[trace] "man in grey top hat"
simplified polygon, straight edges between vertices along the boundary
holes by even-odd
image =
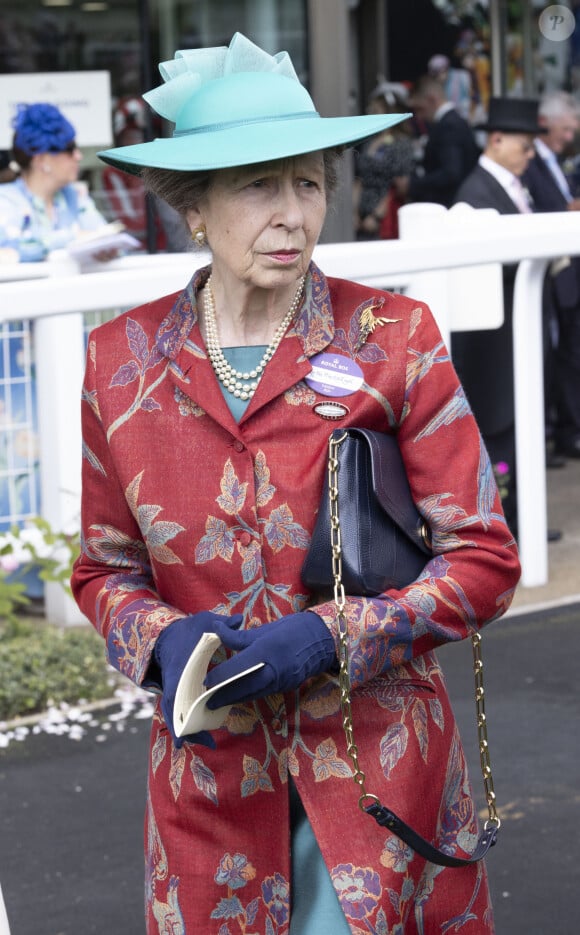
[[[516,265],[504,267],[503,281],[504,295],[504,322],[499,329],[465,332],[454,335],[452,341],[454,361],[488,449],[502,496],[502,503],[509,526],[517,537],[517,511],[515,481],[515,418],[514,407],[512,315]],[[534,154],[534,137],[543,132],[537,117],[538,105],[535,100],[500,97],[493,97],[490,101],[488,121],[475,129],[487,131],[486,145],[478,163],[457,191],[455,201],[469,204],[475,208],[495,208],[501,215],[533,212],[531,201],[520,180]],[[549,529],[548,539],[561,538],[558,531]]]

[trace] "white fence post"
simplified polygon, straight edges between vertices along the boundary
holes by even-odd
[[[55,531],[78,529],[81,480],[82,443],[80,423],[80,400],[84,369],[84,333],[83,314],[78,313],[40,318],[34,324],[40,455],[41,513]],[[87,622],[75,603],[59,584],[47,582],[45,586],[45,615],[48,620],[60,624],[72,625]],[[50,276],[78,275],[79,271],[76,262],[53,264]],[[78,281],[80,287],[83,281],[79,274]]]
[[[527,586],[543,585],[548,579],[547,515],[543,365],[542,304],[542,289],[547,259],[521,260],[516,274],[513,313],[514,373],[518,523],[518,544],[522,568],[522,585]]]

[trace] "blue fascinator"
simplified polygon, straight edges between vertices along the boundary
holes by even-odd
[[[14,131],[14,146],[30,156],[45,153],[58,153],[64,151],[68,144],[75,139],[75,129],[56,106],[47,103],[38,103],[34,104],[19,104],[12,124]]]
[[[352,143],[373,135],[405,119],[411,114],[389,114],[325,118],[318,113],[309,94],[300,82],[287,52],[269,55],[241,34],[236,32],[228,47],[177,51],[173,60],[161,63],[158,67],[165,84],[142,95],[155,111],[175,125],[172,136],[134,145],[107,150],[98,154],[103,161],[137,175],[144,166],[181,171],[204,171],[265,162]]]

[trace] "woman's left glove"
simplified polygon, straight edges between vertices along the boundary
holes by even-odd
[[[270,695],[277,692],[286,692],[298,688],[306,679],[329,670],[337,661],[333,637],[323,620],[315,612],[307,611],[286,616],[251,630],[230,630],[221,637],[226,648],[237,651],[235,655],[210,670],[205,680],[206,687],[210,688],[260,662],[265,663],[263,667],[216,692],[207,703],[208,708],[214,709],[223,706],[241,703]]]
[[[206,611],[202,611],[187,617],[176,620],[160,633],[154,647],[154,657],[161,674],[162,692],[161,707],[164,719],[172,737],[174,745],[179,749],[185,741],[203,744],[212,748],[216,745],[210,732],[204,731],[182,737],[177,737],[174,730],[173,716],[176,693],[179,680],[191,653],[205,632],[216,633],[224,645],[228,645],[226,641],[230,628],[239,627],[243,619],[242,614],[229,617]]]

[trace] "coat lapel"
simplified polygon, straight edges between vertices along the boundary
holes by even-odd
[[[230,412],[206,353],[197,315],[196,294],[207,279],[210,271],[207,267],[197,271],[184,291],[178,296],[169,313],[159,327],[155,341],[159,351],[171,360],[170,372],[177,389],[189,397],[200,409],[233,434],[239,434],[239,427]],[[306,376],[312,368],[308,358],[321,351],[331,343],[334,335],[332,308],[326,280],[315,264],[311,263],[306,284],[305,298],[299,315],[294,326],[280,344],[240,422],[240,427],[255,413],[272,400],[285,392]]]
[[[482,181],[489,192],[490,198],[499,212],[503,214],[515,214],[520,213],[517,207],[503,187],[486,169],[479,167],[482,175]]]

